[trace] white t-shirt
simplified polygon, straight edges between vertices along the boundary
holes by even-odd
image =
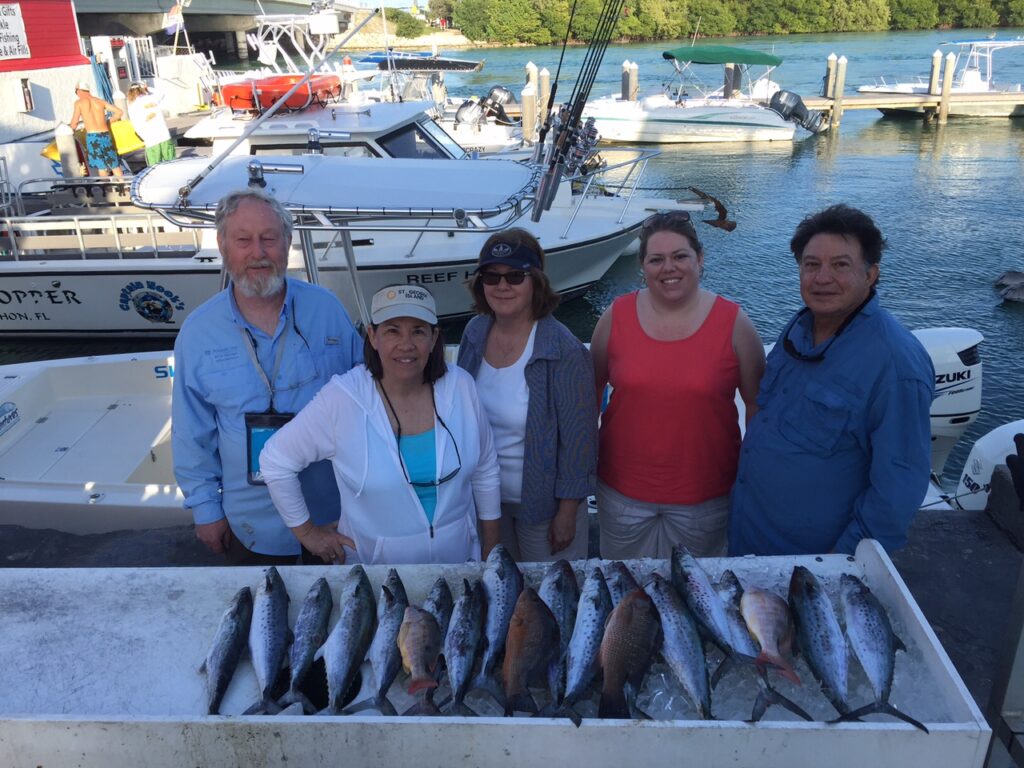
[[[129,118],[135,131],[143,141],[146,147],[156,146],[171,138],[169,131],[160,106],[161,97],[153,93],[138,96],[127,108]]]
[[[518,360],[510,366],[498,369],[493,367],[484,359],[481,363],[476,379],[480,402],[492,428],[500,471],[502,503],[517,503],[521,502],[526,427],[529,392],[525,378],[525,367],[532,355],[537,325],[534,323],[524,349]]]

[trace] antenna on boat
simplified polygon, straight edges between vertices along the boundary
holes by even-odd
[[[691,46],[692,48],[695,44],[698,34],[699,27],[702,19],[702,15],[699,15],[693,34],[691,38]]]
[[[185,207],[189,196],[196,186],[243,142],[251,135],[254,130],[275,113],[301,87],[307,84],[315,72],[315,63],[311,63],[304,77],[299,80],[266,111],[260,115],[258,119],[252,122],[242,133],[225,151],[213,158],[211,163],[192,179],[179,189],[179,195],[178,206]],[[376,16],[379,10],[375,9],[335,46],[329,53],[324,56],[324,62],[336,53],[372,19]]]

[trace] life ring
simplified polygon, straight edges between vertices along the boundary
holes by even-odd
[[[222,85],[221,90],[224,102],[232,109],[239,110],[269,109],[298,82],[306,76],[297,74],[267,77]],[[340,78],[332,74],[320,74],[311,76],[308,82],[294,92],[286,101],[283,106],[291,110],[302,110],[316,103],[322,103],[339,96],[341,92]]]

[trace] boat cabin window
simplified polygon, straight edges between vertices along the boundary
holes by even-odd
[[[405,125],[397,130],[378,139],[378,144],[391,156],[396,158],[429,159],[449,159],[462,156],[465,152],[437,125],[428,121],[424,123],[414,123]]]
[[[322,154],[328,155],[359,158],[364,157],[378,157],[381,155],[365,143],[352,144],[332,143],[322,142]],[[306,143],[299,144],[292,143],[288,144],[281,144],[252,146],[249,152],[253,155],[259,155],[268,154],[297,156],[306,154],[308,151]]]

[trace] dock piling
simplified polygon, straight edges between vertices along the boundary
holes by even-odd
[[[847,65],[847,59],[844,55],[837,59],[832,95],[833,101],[830,119],[830,128],[834,129],[838,127],[841,121],[842,113],[843,92],[845,87],[845,80]]]
[[[522,134],[525,139],[532,142],[534,138],[537,128],[537,117],[538,113],[537,94],[537,90],[534,85],[528,82],[521,91],[521,120]]]
[[[940,97],[938,121],[940,125],[946,124],[949,111],[949,104],[952,87],[952,83],[956,58],[955,54],[951,52],[945,56],[945,64],[943,69],[942,88]]]
[[[837,57],[836,53],[832,53],[827,57],[826,66],[826,72],[821,95],[826,98],[831,98],[833,95]]]
[[[551,106],[550,102],[551,96],[550,71],[546,68],[542,68],[539,73],[539,83],[537,93],[538,112],[541,122],[545,120],[550,111]]]
[[[928,93],[932,95],[937,95],[939,86],[940,75],[942,67],[942,52],[938,49],[933,52],[931,59]]]

